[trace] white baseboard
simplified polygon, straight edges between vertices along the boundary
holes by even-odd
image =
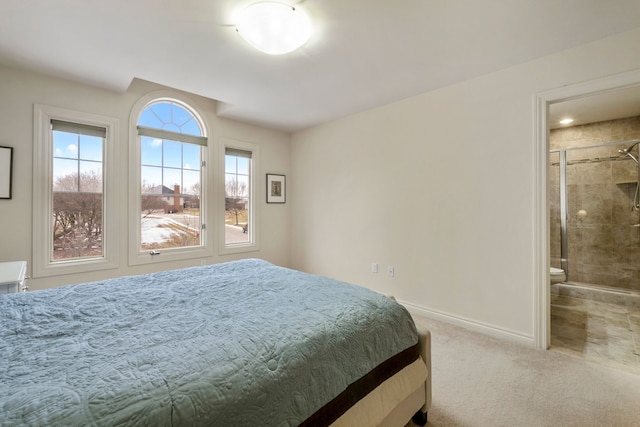
[[[487,335],[532,347],[536,347],[534,337],[521,334],[521,333],[509,330],[492,325],[434,310],[419,306],[403,301],[397,301],[401,304],[405,306],[410,313],[437,320]]]

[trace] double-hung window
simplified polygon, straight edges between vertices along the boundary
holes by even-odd
[[[115,250],[117,237],[115,169],[117,148],[117,119],[77,112],[49,106],[36,105],[34,109],[35,120],[34,125],[34,213],[33,271],[35,277],[56,274],[64,274],[116,267]]]
[[[256,228],[257,224],[257,205],[255,201],[255,183],[258,148],[255,144],[232,140],[223,140],[221,157],[224,161],[224,231],[222,235],[221,253],[233,253],[259,250]]]
[[[184,259],[211,255],[207,248],[205,212],[206,208],[206,150],[208,142],[203,122],[193,108],[183,102],[173,99],[161,98],[145,103],[136,117],[132,148],[132,173],[135,179],[131,204],[134,208],[132,227],[135,231],[130,238],[130,260],[133,264],[176,259]]]

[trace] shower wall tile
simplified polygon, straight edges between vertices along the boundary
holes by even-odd
[[[592,245],[584,244],[585,251],[583,253],[583,258],[585,265],[604,267],[608,270],[606,267],[610,266],[613,261],[613,253],[610,246]]]
[[[615,125],[612,128],[612,137],[616,140],[628,140],[640,138],[640,117],[633,117],[610,122]]]
[[[616,273],[613,276],[615,282],[607,285],[617,287],[621,287],[629,289],[634,289],[634,284],[636,284],[638,279],[638,271],[628,268],[628,264],[613,262],[612,267]]]
[[[580,182],[579,176],[580,178],[580,166],[582,165],[576,164],[569,164],[567,165],[566,176],[567,184],[570,185],[578,185],[576,184]]]
[[[609,184],[587,184],[578,186],[578,190],[580,194],[577,211],[571,212],[576,216],[576,226],[592,224],[611,224],[612,220],[612,199]],[[577,212],[583,210],[588,214],[584,217],[577,217]]]
[[[569,281],[640,290],[640,227],[632,227],[640,222],[640,212],[632,210],[638,175],[638,166],[629,158],[623,157],[617,150],[629,147],[629,143],[599,147],[583,148],[567,151],[567,174],[569,253]],[[640,117],[635,117],[552,130],[550,134],[550,149],[579,147],[640,139]],[[559,264],[560,250],[559,166],[551,166],[549,174],[550,195],[550,251]],[[550,157],[555,163],[559,162],[559,155],[553,152]],[[586,217],[576,216],[580,209],[587,211]]]
[[[607,182],[605,179],[611,176],[612,171],[610,161],[601,161],[603,162],[585,163],[579,164],[577,168],[576,167],[577,174],[576,178],[580,184],[601,184]]]
[[[568,180],[567,186],[568,208],[570,212],[576,212],[580,209],[578,207],[581,202],[581,192],[580,192],[577,184],[571,184],[571,182],[577,182],[574,180]]]
[[[582,228],[581,238],[579,243],[582,245],[593,245],[605,248],[611,248],[613,244],[612,225],[587,225]]]
[[[614,183],[632,183],[637,180],[638,172],[638,167],[635,162],[631,159],[627,157],[621,160],[613,161],[611,163],[613,178]]]
[[[614,225],[611,231],[612,242],[612,246],[618,248],[629,248],[640,247],[640,227],[635,227],[631,225]]]
[[[630,212],[636,212],[636,217],[638,217],[637,211],[632,210],[633,201],[636,189],[636,183],[635,183],[621,184],[612,184],[611,191],[613,206],[613,211],[620,210]]]
[[[613,247],[612,253],[615,258],[619,263],[623,263],[631,267],[635,264],[640,257],[640,248],[636,247],[628,246],[626,247]]]
[[[612,284],[616,283],[615,287],[619,286],[616,281],[615,275],[608,271],[602,268],[602,265],[594,264],[581,264],[578,271],[582,274],[583,280],[580,281],[583,283],[594,283],[598,285],[609,286],[615,286]]]
[[[640,312],[634,312],[629,315],[630,325],[631,330],[636,333],[640,334]]]

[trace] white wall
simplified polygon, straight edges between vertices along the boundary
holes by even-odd
[[[119,146],[119,178],[120,197],[118,201],[122,217],[118,243],[119,253],[119,268],[85,274],[67,275],[33,279],[28,282],[31,289],[38,289],[117,276],[142,273],[154,270],[199,265],[202,260],[194,260],[157,265],[129,267],[127,253],[127,224],[126,209],[127,205],[128,171],[129,118],[133,105],[145,94],[167,88],[136,79],[126,93],[116,93],[55,78],[0,66],[0,145],[14,146],[13,196],[12,200],[0,200],[0,261],[27,260],[31,265],[32,243],[32,205],[33,107],[35,103],[118,118],[120,122]],[[216,117],[214,101],[187,93],[203,112],[214,140],[225,138],[245,141],[260,145],[260,171],[257,181],[259,185],[257,198],[260,214],[260,251],[230,256],[216,256],[206,259],[206,263],[220,262],[243,257],[260,257],[281,265],[289,265],[289,205],[265,205],[265,172],[289,174],[290,136],[287,134]]]
[[[640,34],[638,29],[530,62],[297,133],[292,138],[292,178],[289,184],[292,206],[292,267],[345,280],[393,295],[430,313],[533,343],[534,301],[534,242],[535,180],[534,95],[539,92],[640,67],[640,55],[636,55]],[[395,278],[386,277],[386,265],[395,266]],[[370,262],[379,262],[380,273],[370,273]]]

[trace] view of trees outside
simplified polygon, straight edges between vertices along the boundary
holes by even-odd
[[[248,222],[249,216],[248,212],[249,208],[249,183],[250,157],[240,156],[227,154],[225,157],[225,243],[244,243],[249,242]],[[233,229],[241,230],[242,234],[239,233]]]
[[[141,222],[140,251],[193,246],[201,245],[201,145],[142,135],[141,140],[141,195],[140,202]],[[53,260],[99,257],[103,256],[103,149],[105,138],[84,134],[80,124],[78,132],[53,130],[53,192],[52,196],[53,246]],[[225,243],[249,243],[249,180],[251,153],[234,150],[225,155]],[[149,106],[141,114],[139,125],[166,130],[170,132],[201,136],[201,131],[193,115],[176,103],[163,101]]]
[[[103,255],[103,187],[102,164],[104,138],[67,132],[53,131],[53,192],[52,196],[53,232],[53,260],[80,258],[99,257]]]
[[[235,178],[225,183],[226,196],[225,201],[225,211],[229,213],[230,224],[239,225],[243,222],[246,224],[246,215],[247,211],[246,207],[247,203],[247,187],[246,183],[238,182]]]

